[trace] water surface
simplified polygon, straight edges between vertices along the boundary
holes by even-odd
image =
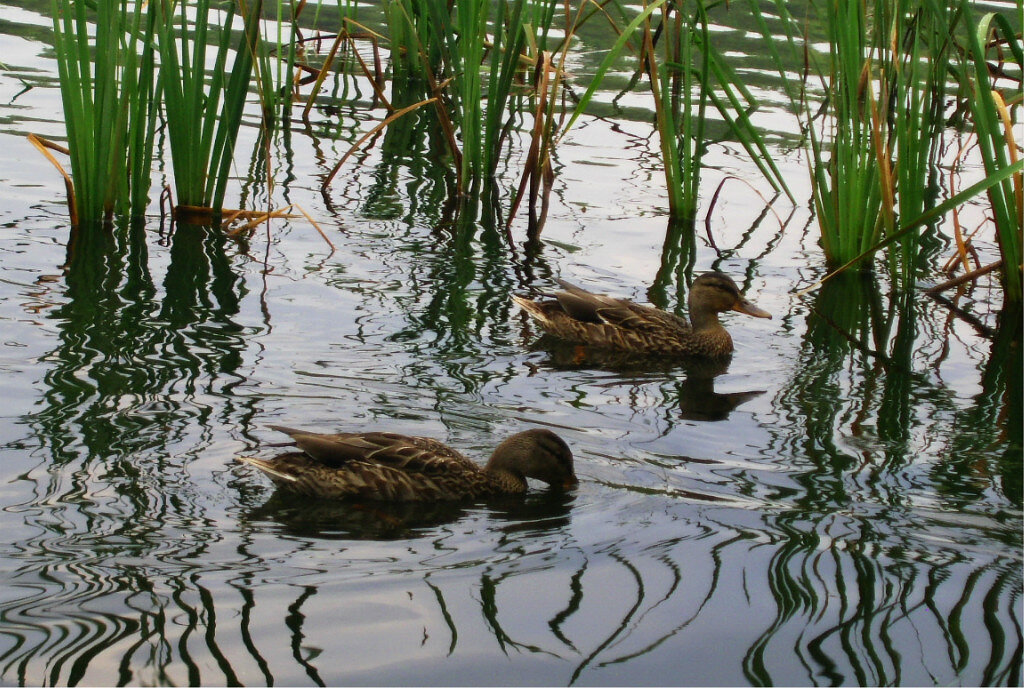
[[[710,219],[719,256],[703,236],[690,246],[668,227],[647,100],[606,94],[608,117],[584,117],[560,148],[553,205],[539,252],[509,251],[502,234],[481,226],[466,234],[451,227],[441,182],[429,172],[426,140],[394,153],[375,148],[345,168],[325,200],[318,185],[368,120],[365,103],[316,112],[318,126],[272,145],[280,176],[275,202],[298,202],[326,227],[334,252],[304,220],[282,222],[239,241],[202,228],[162,225],[156,213],[70,255],[61,180],[23,138],[30,131],[59,139],[62,129],[45,2],[0,7],[0,138],[4,197],[0,204],[0,445],[4,448],[0,501],[0,680],[12,684],[618,684],[1021,684],[1021,314],[1000,311],[1000,294],[981,287],[958,298],[966,318],[921,294],[891,294],[884,277],[849,277],[801,295],[825,270],[807,204],[778,201],[766,212],[754,171],[730,141],[711,146],[706,189],[735,174]],[[553,428],[573,447],[581,485],[567,496],[536,489],[527,498],[418,508],[318,504],[284,498],[235,456],[272,454],[273,423],[331,430],[370,428],[436,437],[482,461],[503,436],[531,427]],[[726,270],[774,320],[725,316],[737,346],[732,360],[718,366],[584,356],[541,338],[508,298],[563,278],[601,290],[677,309],[694,272]],[[753,57],[778,162],[799,200],[809,198],[804,160],[793,146],[794,123]],[[584,40],[574,58],[584,70],[600,58]],[[267,189],[243,179],[238,190],[261,203]],[[936,267],[953,251],[942,238],[931,249]],[[245,127],[239,150],[252,149],[257,129]],[[980,236],[980,250],[994,256],[993,237]],[[721,32],[748,51],[743,32]]]

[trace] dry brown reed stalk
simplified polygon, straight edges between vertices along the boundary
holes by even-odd
[[[302,121],[309,124],[309,115],[314,103],[316,96],[319,92],[341,44],[347,37],[347,33],[343,30],[336,35],[322,66],[317,70],[311,70],[315,72],[314,86],[311,89],[304,108],[302,112]]]
[[[225,217],[228,212],[235,213],[230,219],[226,217],[222,224],[222,228],[226,229],[226,234],[233,237],[251,231],[263,223],[268,223],[272,219],[294,219],[301,216],[287,212],[296,208],[317,231],[326,243],[330,246],[332,253],[337,249],[319,225],[309,214],[306,210],[297,204],[292,204],[283,208],[267,211],[225,211]],[[229,225],[238,219],[246,220],[243,224],[228,230]]]
[[[298,215],[289,215],[283,214],[293,207],[289,205],[285,208],[271,211],[235,209],[221,209],[220,227],[226,227],[238,220],[249,221],[255,219],[262,221],[265,216],[291,219],[298,218]],[[179,205],[174,207],[173,216],[176,221],[191,224],[210,224],[214,219],[215,209],[204,206]],[[243,232],[245,227],[240,228]]]
[[[529,217],[528,237],[535,240],[539,235],[547,215],[554,174],[551,164],[550,149],[550,138],[547,139],[549,145],[545,145],[545,132],[548,119],[548,96],[551,83],[549,76],[555,69],[552,64],[552,55],[550,51],[543,51],[535,62],[534,77],[537,104],[533,112],[534,122],[531,135],[531,141],[519,186],[509,211],[505,229],[509,230],[523,198],[527,184],[530,188],[528,205],[530,210]],[[536,203],[541,195],[541,214],[538,219],[536,212]],[[543,186],[543,195],[539,193]]]
[[[965,239],[958,206],[954,207],[951,211],[956,252],[947,262],[944,268],[947,273],[952,274],[956,271],[955,264],[959,261],[965,272],[971,272],[972,270],[968,253],[973,236],[981,229],[980,225]],[[958,171],[961,167],[962,160],[969,149],[960,138],[958,144],[958,150],[953,163],[949,177],[949,196],[955,195],[957,182],[959,175]]]
[[[974,281],[983,276],[1001,268],[1004,262],[1000,259],[987,266],[973,270],[963,275],[923,290],[927,294],[935,294],[966,283]]]
[[[537,102],[533,114],[534,119],[529,150],[518,190],[508,213],[505,230],[508,235],[528,184],[530,188],[528,230],[527,235],[530,240],[537,240],[543,228],[549,208],[554,175],[551,159],[554,150],[561,138],[566,112],[564,106],[559,112],[559,122],[555,122],[555,101],[562,88],[566,74],[564,69],[571,41],[584,20],[584,9],[588,3],[581,3],[574,16],[566,2],[564,35],[561,45],[558,65],[554,60],[554,52],[539,50],[532,34],[526,34],[530,49],[538,58],[522,55],[518,57],[520,63],[533,64],[534,91]],[[589,0],[605,15],[603,4]],[[541,202],[541,211],[538,218],[536,207],[538,198]],[[608,18],[614,28],[615,23]]]
[[[365,134],[357,141],[351,147],[334,166],[321,185],[321,192],[325,193],[339,170],[346,160],[353,154],[368,140],[395,121],[409,113],[423,106],[434,102],[437,98],[430,98],[413,104],[395,112]]]
[[[298,204],[292,204],[279,209],[264,210],[222,209],[219,213],[220,218],[219,226],[227,236],[234,237],[251,231],[260,225],[273,219],[297,219],[303,217],[314,227],[333,252],[337,249],[316,221]],[[176,222],[199,225],[210,225],[214,223],[217,213],[213,208],[200,206],[178,205],[173,208],[172,219]],[[288,212],[293,209],[297,209],[301,215]],[[231,227],[238,222],[242,222],[238,227]]]
[[[961,264],[966,274],[963,278],[958,278],[942,284],[952,286],[969,281],[985,274],[1002,265],[1002,260],[982,268],[972,268],[970,253],[974,252],[972,240],[986,224],[987,220],[980,223],[965,238],[958,207],[951,210],[951,220],[956,251],[947,261],[942,269],[949,275],[956,271],[955,263]],[[1014,134],[1012,119],[1000,92],[993,90],[992,94],[1003,125],[1011,164],[1017,163],[1020,159]],[[961,167],[961,161],[972,147],[961,144],[952,167],[954,171],[950,174],[949,185],[950,196],[955,193],[956,179],[958,175],[955,171]],[[1014,194],[1018,215],[1024,212],[1024,189],[1021,182],[1021,172],[1011,176],[1014,189]],[[929,293],[934,289],[941,290],[949,287],[940,285],[925,291]],[[981,263],[975,254],[974,258],[975,264]]]
[[[348,42],[356,59],[376,96],[390,112],[395,111],[387,97],[383,87],[383,77],[381,72],[377,40],[385,38],[378,33],[347,17],[342,20],[346,25],[335,37],[322,66],[318,70],[314,70],[316,77],[302,113],[302,121],[309,123],[309,115],[317,95],[320,91],[341,46],[343,42]],[[370,69],[356,48],[356,39],[366,39],[372,42],[374,50],[374,71]],[[349,30],[348,25],[358,27],[362,32],[356,35]]]
[[[66,199],[71,225],[77,228],[79,221],[73,181],[62,165],[49,151],[52,150],[68,156],[70,152],[66,147],[32,133],[26,135],[29,141],[58,171],[64,179],[66,190]]]
[[[1019,161],[1019,149],[1014,136],[1014,127],[1011,115],[1000,92],[993,89],[992,94],[997,111],[1003,124],[1009,159],[1011,165]],[[1018,173],[1011,177],[1014,190],[1014,198],[1018,218],[1024,216],[1024,174]]]

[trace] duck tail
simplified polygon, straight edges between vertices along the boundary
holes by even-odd
[[[538,302],[522,297],[516,295],[512,295],[512,300],[529,315],[535,319],[542,321],[548,320],[541,306]]]
[[[236,457],[236,460],[242,463],[252,465],[272,478],[287,482],[297,482],[296,476],[276,469],[273,464],[273,462],[253,457]]]

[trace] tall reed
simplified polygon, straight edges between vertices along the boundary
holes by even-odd
[[[464,146],[460,145],[458,136],[466,81],[478,80],[480,67],[466,57],[459,62],[468,66],[469,74],[461,74],[462,89],[456,81],[454,60],[458,60],[459,48],[480,55],[480,38],[472,29],[461,45],[454,26],[453,7],[458,4],[464,18],[479,7],[479,0],[463,0],[459,3],[420,3],[415,0],[386,0],[384,7],[389,31],[391,59],[392,95],[390,108],[393,112],[412,111],[418,104],[432,103],[436,122],[452,160],[457,177],[456,186],[459,194],[466,190],[465,168],[462,157]]]
[[[254,55],[253,76],[261,102],[264,126],[271,127],[287,121],[293,99],[293,78],[301,46],[298,40],[300,34],[298,20],[306,3],[286,4],[281,0],[275,2],[276,21],[260,32],[260,39],[255,43],[262,48],[266,45],[270,50],[259,49]]]
[[[455,192],[464,198],[476,197],[493,198],[496,171],[504,158],[508,137],[509,122],[519,111],[521,100],[517,95],[517,79],[529,62],[525,55],[527,43],[536,47],[549,30],[557,0],[454,0],[449,3],[424,3],[413,0],[389,0],[384,6],[390,41],[392,88],[391,110],[397,112],[431,100],[441,140],[446,142],[456,177]]]
[[[960,0],[957,4],[964,45],[962,58],[955,70],[970,107],[971,119],[985,171],[990,177],[1019,162],[1018,143],[1015,139],[1013,120],[1008,107],[1021,106],[1020,75],[1024,57],[1020,35],[1005,16],[997,13],[989,13],[976,20],[971,4],[966,0]],[[1001,276],[1006,299],[1018,302],[1022,300],[1022,232],[1024,228],[1024,184],[1021,172],[1017,173],[987,188],[987,192],[1002,260]],[[989,50],[994,52],[1001,49],[1008,52],[1018,78],[1005,97],[996,87],[990,75]],[[1017,9],[1020,17],[1024,3],[1018,0]]]
[[[99,0],[94,4],[96,15],[89,16],[88,3],[69,0],[54,2],[55,46],[74,185],[74,196],[69,201],[74,225],[108,220],[115,213],[143,214],[148,201],[154,106],[156,91],[153,75],[152,18],[142,2],[129,5],[125,0]]]
[[[792,197],[759,132],[750,121],[750,114],[759,107],[756,99],[732,70],[711,39],[709,11],[720,6],[721,2],[701,0],[668,2],[664,0],[644,0],[641,12],[619,31],[619,36],[600,65],[590,86],[579,100],[566,129],[584,112],[605,75],[624,49],[635,41],[640,68],[650,80],[671,216],[673,220],[692,224],[699,204],[699,190],[703,156],[709,143],[706,132],[709,108],[714,107],[724,120],[730,137],[739,142],[771,187]],[[758,6],[751,4],[752,10],[760,18]]]
[[[753,94],[730,68],[729,62],[715,46],[711,33],[712,23],[708,12],[722,3],[699,0],[692,3],[680,3],[665,9],[662,25],[666,46],[665,60],[662,71],[662,105],[654,104],[658,114],[658,134],[662,139],[666,170],[678,170],[678,178],[667,180],[672,218],[690,220],[696,217],[702,158],[708,143],[706,131],[708,103],[712,104],[725,122],[730,137],[741,144],[753,163],[776,192],[783,192],[792,201],[793,197],[776,165],[760,132],[752,123],[750,117],[760,106]],[[656,52],[647,49],[644,42],[652,88],[657,74]],[[759,15],[760,9],[752,4],[752,11]],[[668,149],[664,142],[667,138],[670,142]],[[683,14],[688,6],[690,15]]]
[[[670,4],[663,6],[660,28],[661,42],[664,48],[663,60],[659,60],[650,18],[644,22],[641,59],[650,79],[669,199],[670,215],[675,219],[692,219],[696,216],[701,162],[706,147],[704,136],[709,90],[700,86],[710,81],[711,46],[708,36],[708,18],[702,2],[697,2],[692,22],[682,14],[681,7]]]
[[[887,220],[891,223],[891,215],[883,216],[883,193],[887,194],[884,205],[890,212],[894,204],[889,183],[883,185],[887,147],[884,109],[886,102],[877,100],[874,90],[875,76],[872,63],[878,53],[877,42],[873,42],[867,9],[863,0],[825,0],[825,21],[829,50],[826,67],[818,69],[824,81],[823,108],[825,137],[818,130],[811,115],[813,107],[805,91],[804,103],[810,146],[809,164],[812,182],[812,194],[826,260],[833,267],[849,262],[878,241]],[[883,15],[886,0],[875,0],[875,19]]]
[[[884,24],[890,27],[888,49],[883,52],[883,89],[881,100],[885,102],[889,131],[889,150],[882,152],[886,159],[879,162],[884,166],[892,157],[893,198],[896,204],[895,215],[886,227],[891,234],[899,223],[922,215],[934,203],[938,194],[937,171],[942,142],[947,79],[953,45],[951,38],[953,23],[952,12],[945,3],[936,3],[930,8],[917,0],[899,0],[892,4],[892,12]],[[907,290],[915,284],[921,261],[921,230],[915,229],[901,236],[889,265]]]
[[[233,43],[236,11],[234,3],[228,3],[226,11],[214,10],[209,0],[188,3],[183,0],[153,0],[158,14],[158,42],[161,60],[160,75],[178,205],[210,208],[216,217],[222,209],[236,140],[247,95],[259,38],[259,22],[262,0],[241,0],[242,25],[240,37]],[[220,33],[210,55],[210,28]],[[232,53],[233,59],[229,69],[227,60]]]
[[[536,242],[545,223],[554,176],[553,160],[560,129],[565,120],[566,110],[559,100],[565,96],[565,69],[569,48],[581,24],[585,22],[584,5],[575,11],[568,5],[563,5],[563,31],[557,42],[552,36],[557,3],[541,1],[515,5],[513,19],[506,25],[523,29],[507,31],[500,64],[501,86],[498,91],[508,103],[508,120],[502,124],[502,110],[488,106],[487,140],[500,141],[512,125],[516,115],[528,113],[532,120],[529,146],[518,187],[506,215],[505,228],[509,230],[522,200],[526,196],[529,209],[527,235],[529,244]],[[525,98],[516,98],[513,94],[513,81],[523,65],[532,62],[532,82]],[[497,168],[497,158],[488,163],[489,181],[493,182]],[[522,108],[517,111],[513,103],[523,102]],[[499,69],[492,59],[492,73]]]

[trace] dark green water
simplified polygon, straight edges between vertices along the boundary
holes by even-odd
[[[326,228],[336,252],[305,221],[280,222],[242,242],[193,226],[168,232],[158,219],[87,240],[69,256],[62,182],[22,137],[29,131],[57,138],[62,130],[46,16],[7,4],[0,7],[0,182],[0,373],[0,681],[10,684],[790,684],[1022,684],[1021,313],[1001,311],[999,289],[978,288],[958,301],[963,317],[924,295],[892,294],[885,279],[851,277],[800,295],[824,270],[809,209],[778,204],[773,213],[743,184],[731,181],[711,220],[721,258],[701,238],[690,248],[667,229],[651,127],[638,119],[584,120],[559,150],[555,198],[539,253],[509,253],[500,234],[481,227],[456,239],[422,140],[348,164],[325,201],[318,182],[349,147],[355,107],[271,147],[280,182],[274,200],[299,203]],[[438,437],[481,461],[503,436],[531,427],[552,427],[574,448],[581,485],[575,492],[437,508],[371,509],[284,499],[234,457],[270,453],[273,422],[329,430],[372,428]],[[578,357],[541,339],[511,304],[508,294],[551,285],[552,276],[671,307],[683,301],[689,270],[727,270],[775,320],[726,316],[738,351],[719,367]],[[769,106],[781,166],[798,198],[808,198],[805,162],[785,146],[793,123]],[[707,187],[729,174],[757,179],[728,143],[712,147]],[[935,242],[937,265],[953,251],[948,241]],[[619,101],[625,109],[646,107],[641,93]],[[242,184],[250,198],[266,198],[264,186]],[[256,129],[247,129],[239,149],[253,145]]]

